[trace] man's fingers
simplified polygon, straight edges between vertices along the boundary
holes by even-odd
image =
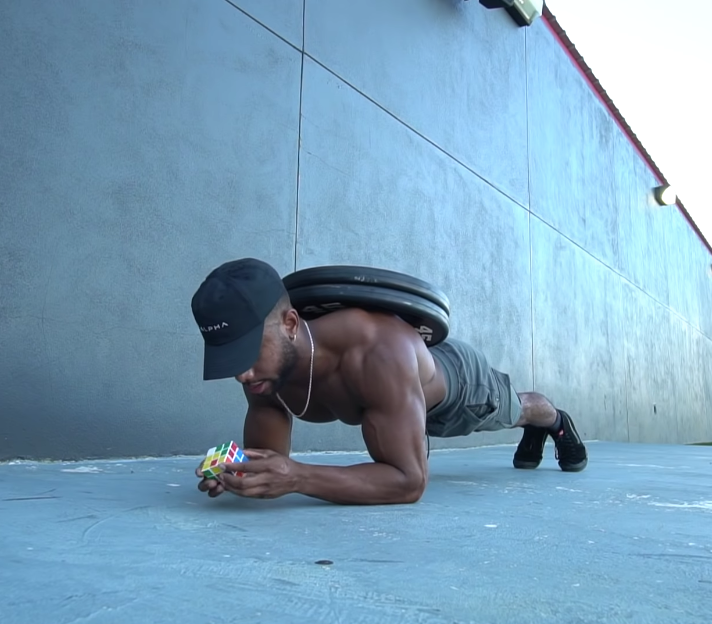
[[[257,478],[261,476],[253,474],[243,476],[226,472],[220,474],[219,478],[222,485],[228,489],[244,489],[246,480],[253,482]]]
[[[254,487],[235,493],[238,495],[245,498],[266,498],[267,487],[263,486]]]
[[[270,475],[266,473],[253,473],[242,476],[234,475],[227,472],[222,472],[218,477],[224,490],[239,496],[249,498],[267,498],[267,494],[270,489]],[[235,468],[241,464],[234,464]],[[213,496],[212,489],[209,495]]]
[[[263,472],[265,468],[264,462],[258,459],[252,461],[244,462],[220,464],[220,467],[227,473],[238,472],[247,473],[256,473]]]
[[[217,486],[210,489],[208,493],[208,496],[212,498],[216,497],[223,493],[225,491],[224,487],[220,484],[217,485]]]
[[[243,453],[250,459],[264,459],[270,456],[272,452],[270,451],[259,449],[243,449]]]
[[[269,481],[269,476],[265,474],[245,474],[244,476],[234,475],[226,472],[220,474],[220,481],[225,489],[232,492],[239,493],[253,487],[260,486],[260,487]]]
[[[203,492],[207,492],[209,496],[213,498],[223,493],[225,489],[221,483],[215,479],[203,479],[198,485],[198,489]]]
[[[246,498],[264,498],[268,488],[265,484],[254,484],[246,485],[242,482],[241,487],[232,487],[226,483],[226,490],[231,493]]]
[[[220,483],[215,479],[203,479],[198,485],[198,489],[201,491],[209,491],[216,488],[220,487]]]

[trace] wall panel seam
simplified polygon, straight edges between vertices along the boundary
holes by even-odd
[[[299,214],[300,201],[301,171],[302,124],[302,112],[304,81],[304,65],[305,61],[304,56],[305,31],[306,15],[306,0],[303,0],[302,25],[302,49],[300,52],[301,58],[298,120],[297,161],[296,172],[296,199],[294,229],[294,251],[293,270],[297,271],[298,255]]]
[[[706,338],[712,341],[712,336],[708,336],[702,329],[697,327],[688,319],[678,311],[661,301],[622,273],[602,260],[541,217],[532,211],[530,214],[570,243],[617,276],[661,306],[687,324],[692,329]]]
[[[528,221],[529,247],[530,292],[531,339],[531,363],[532,391],[536,391],[535,348],[535,321],[534,298],[533,261],[533,251],[531,203],[531,160],[530,137],[530,119],[528,80],[529,76],[528,53],[528,39],[527,32],[525,29],[524,38],[525,85],[525,107],[527,158],[527,173]]]

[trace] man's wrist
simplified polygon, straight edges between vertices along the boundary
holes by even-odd
[[[292,459],[289,460],[292,462],[292,473],[293,477],[292,484],[292,493],[303,494],[304,492],[304,485],[308,477],[307,472],[308,467],[307,465],[296,461]]]

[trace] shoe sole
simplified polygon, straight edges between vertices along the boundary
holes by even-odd
[[[562,471],[567,472],[579,472],[583,470],[587,467],[588,460],[587,459],[583,461],[576,464],[559,464]]]
[[[534,469],[538,468],[541,462],[534,462],[520,461],[514,460],[513,463],[514,467],[518,469]]]

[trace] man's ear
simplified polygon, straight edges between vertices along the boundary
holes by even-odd
[[[299,326],[299,316],[297,312],[294,308],[289,308],[284,314],[284,325],[287,332],[289,336],[296,336]]]

